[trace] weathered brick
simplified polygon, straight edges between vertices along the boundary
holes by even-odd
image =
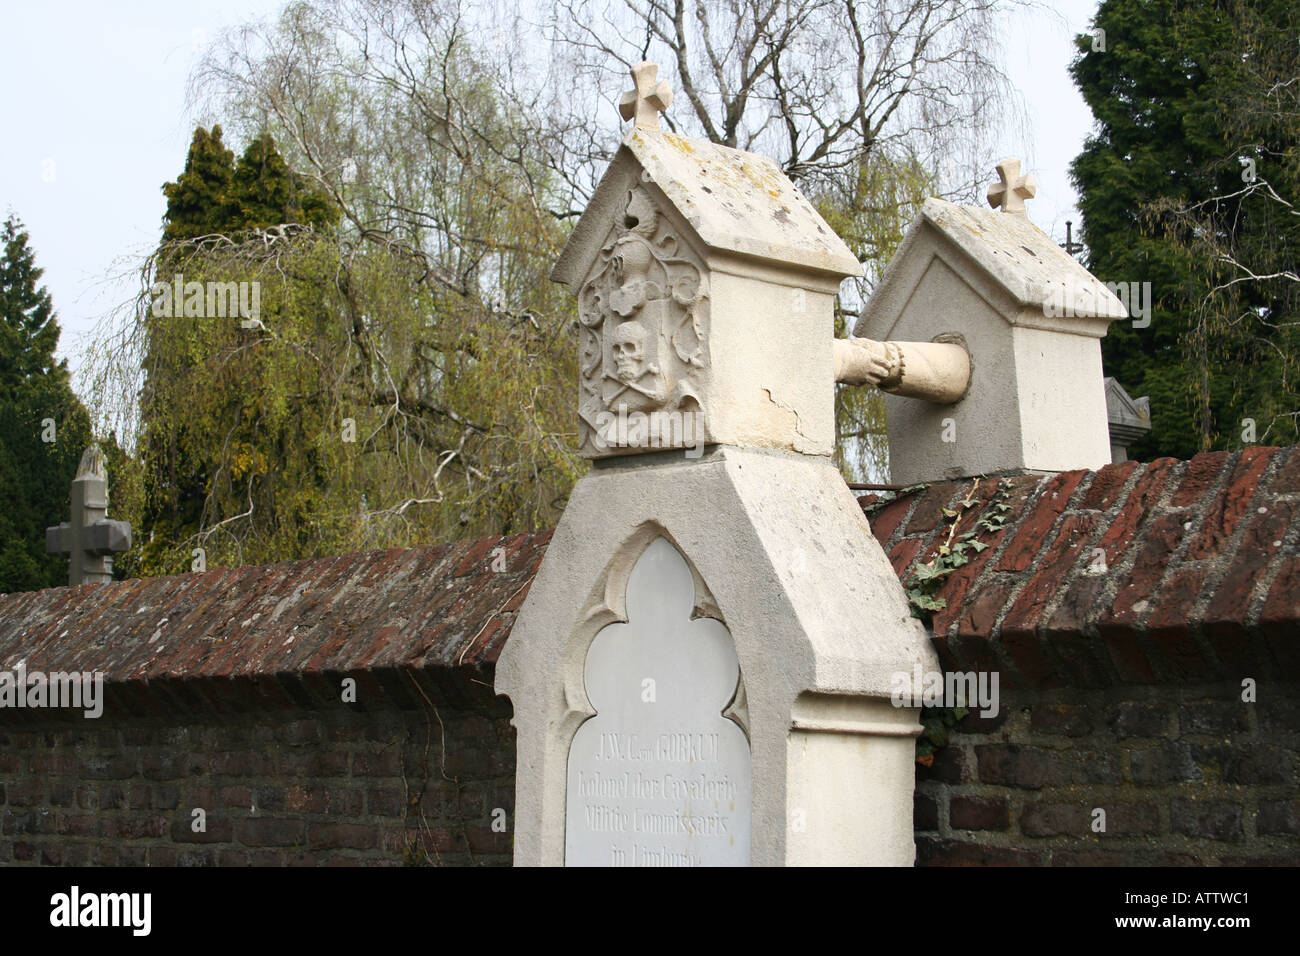
[[[943,521],[942,511],[951,504],[965,488],[959,481],[933,484],[917,497],[915,509],[905,531],[905,535],[916,535],[932,531]]]
[[[936,800],[931,796],[916,791],[914,795],[914,813],[913,824],[914,830],[923,831],[934,831],[938,829],[938,805]]]
[[[317,721],[309,719],[303,719],[290,722],[283,727],[280,737],[286,743],[293,745],[311,744],[318,743],[321,738],[320,729]]]
[[[994,582],[985,587],[978,589],[968,601],[959,620],[957,632],[958,636],[987,637],[992,633],[994,622],[1004,607],[1012,588],[1010,584],[1002,582]]]
[[[1201,771],[1193,757],[1190,746],[1182,742],[1168,742],[1149,748],[1135,748],[1129,752],[1130,771],[1133,782],[1140,786],[1160,786],[1172,783],[1192,781],[1201,779]]]
[[[1262,835],[1279,834],[1300,835],[1300,799],[1283,800],[1261,801],[1256,822],[1256,832]]]
[[[199,843],[203,844],[220,843],[230,843],[233,839],[234,825],[229,817],[216,815],[209,813],[204,817],[204,830],[195,832],[194,826],[197,821],[191,814],[173,814],[170,830],[171,840],[176,843]]]
[[[1242,807],[1238,804],[1219,801],[1176,798],[1171,801],[1170,810],[1171,826],[1174,832],[1190,836],[1225,842],[1240,842],[1244,836],[1242,825]]]
[[[1096,472],[1078,506],[1080,510],[1093,510],[1106,511],[1115,503],[1122,491],[1123,487],[1135,470],[1141,466],[1135,461],[1128,461],[1123,463],[1104,466]]]
[[[910,497],[897,500],[868,516],[869,525],[875,537],[882,547],[887,547],[890,539],[907,512],[912,503]]]
[[[1107,624],[1099,628],[1101,641],[1118,673],[1121,682],[1128,683],[1150,684],[1155,683],[1155,674],[1147,654],[1137,633],[1131,626]]]
[[[1099,801],[1097,806],[1106,811],[1106,834],[1112,836],[1152,836],[1160,833],[1160,818],[1159,809],[1156,805],[1147,803],[1117,803],[1111,806],[1105,801]]]
[[[250,847],[276,847],[301,845],[305,842],[306,824],[300,819],[270,817],[250,818],[239,820],[237,828],[239,842]]]
[[[1274,460],[1278,463],[1277,470],[1269,486],[1269,491],[1274,495],[1300,492],[1300,445],[1279,449],[1274,456]]]
[[[1142,624],[1162,601],[1160,582],[1169,566],[1172,554],[1177,550],[1185,533],[1185,518],[1179,514],[1163,514],[1148,521],[1142,531],[1140,548],[1131,567],[1118,584],[1114,599],[1109,606],[1102,609],[1097,619],[1100,626],[1133,626]]]
[[[1022,811],[1019,822],[1021,832],[1030,837],[1047,837],[1063,835],[1085,836],[1091,832],[1092,808],[1074,803],[1069,804],[1043,801],[1027,803]]]
[[[1060,672],[1067,686],[1094,688],[1109,686],[1111,679],[1105,648],[1089,635],[1083,634],[1050,633],[1046,639],[1063,662]]]
[[[1300,774],[1296,754],[1284,748],[1272,745],[1251,743],[1234,745],[1223,762],[1223,781],[1230,784],[1257,785],[1275,784],[1295,786],[1300,779]]]
[[[1001,705],[996,715],[984,716],[982,711],[976,707],[972,707],[967,715],[957,724],[956,729],[960,734],[990,734],[996,732],[1005,725],[1009,715],[1009,711],[1006,705]]]
[[[219,776],[265,776],[274,772],[275,762],[271,754],[254,751],[233,751],[214,753],[208,759],[208,766],[211,774]]]
[[[279,774],[302,777],[324,777],[345,775],[348,771],[349,758],[347,753],[305,749],[281,752],[276,762]]]
[[[10,782],[6,791],[6,800],[9,805],[17,807],[25,807],[38,806],[45,803],[45,789],[43,779],[36,777],[28,777]]]
[[[1033,733],[1074,737],[1086,736],[1093,731],[1094,708],[1085,705],[1045,704],[1034,708],[1031,714],[1030,728]]]
[[[1181,476],[1177,487],[1169,502],[1172,507],[1181,508],[1193,507],[1203,504],[1209,492],[1219,481],[1229,461],[1230,456],[1228,452],[1213,452],[1198,455],[1189,460]]]
[[[1005,831],[1009,826],[1009,809],[1006,800],[998,798],[952,796],[949,805],[949,825],[954,829],[998,831]]]
[[[951,745],[940,749],[934,755],[934,761],[931,766],[917,765],[917,780],[932,781],[943,783],[960,783],[969,780],[969,772],[966,766],[965,756],[961,748]]]
[[[1300,733],[1300,700],[1276,691],[1281,689],[1270,685],[1265,685],[1259,688],[1265,692],[1254,704],[1248,705],[1256,708],[1260,728],[1265,734],[1273,736],[1285,733]]]
[[[1029,510],[1017,522],[1012,536],[994,569],[1000,571],[1023,571],[1028,569],[1042,546],[1049,538],[1049,533],[1066,506],[1069,498],[1086,473],[1076,471],[1060,473],[1045,481],[1039,492],[1031,501]],[[1092,522],[1094,515],[1079,515],[1076,520]]]
[[[1170,717],[1170,708],[1167,704],[1157,701],[1140,700],[1118,702],[1112,724],[1116,735],[1121,738],[1161,737],[1168,729]]]
[[[155,784],[152,789],[151,798],[148,805],[154,809],[165,810],[175,809],[179,804],[179,788],[172,784]]]
[[[486,826],[466,827],[466,834],[470,850],[477,855],[507,853],[511,852],[511,838],[509,833],[495,831]]]
[[[1293,676],[1300,673],[1300,556],[1292,556],[1282,559],[1282,566],[1275,579],[1260,613],[1260,627],[1271,651],[1285,674]]]
[[[1056,750],[1018,744],[988,744],[975,747],[980,782],[1005,785],[1034,790],[1047,786],[1092,783],[1118,783],[1121,778],[1118,753],[1073,747],[1067,750]]]
[[[1240,631],[1242,622],[1255,599],[1256,586],[1272,563],[1286,559],[1285,537],[1297,506],[1287,502],[1271,502],[1266,513],[1253,512],[1239,547],[1232,553],[1231,562],[1215,588],[1205,612],[1206,630],[1215,635]],[[1294,622],[1298,616],[1297,596],[1293,593],[1289,595],[1290,612],[1286,617]]]
[[[1241,701],[1239,695],[1234,699],[1223,700],[1207,699],[1183,702],[1179,707],[1179,730],[1182,735],[1197,734],[1224,735],[1247,730],[1249,726],[1247,708],[1252,706]]]
[[[922,836],[917,839],[917,863],[921,866],[1040,866],[1044,857],[1039,853],[1025,850],[986,846],[977,843]]]
[[[251,808],[253,804],[253,794],[249,787],[240,785],[222,787],[220,791],[220,806],[226,808]]]
[[[85,779],[128,779],[137,773],[135,757],[130,754],[116,754],[114,755],[91,755],[80,760],[79,775]]]
[[[313,847],[324,849],[346,848],[355,849],[367,849],[376,846],[377,834],[375,827],[350,824],[312,823],[309,832],[310,842]]]
[[[1187,560],[1199,560],[1221,553],[1236,530],[1238,524],[1247,513],[1258,487],[1259,479],[1270,463],[1274,449],[1259,447],[1248,447],[1242,451],[1224,488],[1218,495],[1206,502],[1199,531],[1190,545],[1186,556]]]
[[[1015,631],[1002,634],[1002,644],[1019,674],[1018,684],[1033,689],[1042,690],[1065,686],[1047,654],[1038,635],[1030,631]]]
[[[400,753],[393,750],[384,750],[375,753],[358,752],[353,755],[352,762],[352,772],[354,776],[398,777],[402,772]]]
[[[394,816],[399,816],[403,810],[404,804],[403,794],[399,789],[390,787],[388,788],[375,788],[368,791],[366,798],[366,806],[368,813],[373,815]]]
[[[1161,458],[1143,466],[1131,489],[1117,510],[1107,513],[1106,520],[1107,529],[1096,544],[1105,551],[1107,563],[1111,566],[1117,564],[1158,500],[1164,494],[1166,481],[1172,468],[1179,463],[1172,459]]]
[[[1055,537],[1035,563],[1032,575],[1006,616],[1003,626],[1006,631],[1035,632],[1044,624],[1045,612],[1068,577],[1077,569],[1086,565],[1089,552],[1086,544],[1099,518],[1095,513],[1065,516]]]
[[[887,555],[896,574],[905,580],[909,580],[910,574],[905,573],[922,548],[922,541],[918,539],[904,539],[891,548]]]

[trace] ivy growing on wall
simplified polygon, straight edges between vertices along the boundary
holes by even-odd
[[[946,578],[993,544],[987,538],[997,535],[1005,526],[1011,507],[1007,502],[1010,493],[1007,487],[999,486],[988,505],[973,522],[962,522],[978,505],[977,495],[981,479],[976,477],[963,497],[952,507],[943,509],[944,524],[939,536],[941,543],[933,556],[926,562],[915,567],[904,585],[913,615],[931,628],[934,613],[946,608],[946,599],[938,596]],[[948,743],[951,730],[970,712],[968,707],[923,707],[921,715],[922,732],[916,743],[916,761],[926,766],[932,765],[936,752]],[[926,484],[900,490],[896,496],[885,499],[876,506],[925,490]]]

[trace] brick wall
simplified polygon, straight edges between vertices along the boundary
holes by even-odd
[[[950,515],[959,514],[957,532],[969,532],[1002,501],[1009,519],[1002,531],[978,533],[986,548],[942,582],[936,596],[946,604],[929,622],[944,669],[999,671],[1003,690],[1140,685],[1175,687],[1251,677],[1286,682],[1300,681],[1300,445],[1287,448],[1253,447],[1237,453],[1211,452],[1184,462],[1164,459],[1107,466],[1095,472],[1071,471],[1048,477],[1030,475],[980,481],[969,510],[959,505],[975,484],[969,481],[936,483],[888,500],[874,494],[860,499],[875,534],[905,585],[912,582],[916,567],[931,560],[948,538]]]
[[[1257,703],[1241,702],[1241,686],[1221,684],[1142,691],[1004,693],[1001,713],[994,719],[967,718],[930,767],[918,767],[915,822],[919,865],[1165,865],[1174,866],[1300,864],[1300,685],[1259,684]],[[1093,832],[1094,808],[1105,810],[1105,833]]]
[[[509,863],[510,835],[490,828],[495,807],[512,823],[514,743],[507,702],[492,695],[493,667],[550,539],[546,533],[0,596],[0,669],[105,673],[105,713],[99,720],[55,720],[42,711],[0,710],[0,863],[295,864]],[[959,513],[962,533],[1003,505],[1010,520],[1000,532],[979,532],[986,547],[938,589],[947,606],[929,621],[946,669],[999,673],[1002,713],[995,721],[967,718],[930,767],[918,767],[916,822],[919,863],[942,864],[1300,864],[1300,653],[1300,449],[1251,448],[1243,452],[980,482],[971,508],[960,507],[973,483],[949,482],[862,502],[875,533],[905,584],[948,538],[946,522]],[[340,679],[355,679],[359,705],[340,704]],[[1258,680],[1256,704],[1240,702],[1242,678]],[[189,829],[195,806],[208,812],[205,835]],[[1092,832],[1093,808],[1107,810],[1106,833]]]
[[[353,710],[343,706],[211,716],[46,721],[0,725],[0,863],[7,865],[509,865],[512,834],[492,831],[494,808],[513,826],[515,749],[507,702],[484,691],[479,698],[417,710]],[[1300,865],[1300,686],[1260,683],[1258,703],[1242,703],[1238,685],[1092,691],[1011,692],[996,719],[967,718],[930,767],[918,766],[915,823],[919,865]],[[192,809],[206,810],[206,833],[192,831]],[[1093,808],[1106,810],[1106,832],[1093,832]]]
[[[225,717],[103,718],[0,724],[0,863],[60,865],[510,865],[511,833],[492,830],[493,810],[500,807],[512,824],[514,792],[514,735],[507,702],[486,691],[474,702],[412,710],[349,710],[346,704],[312,710],[249,712]],[[206,811],[206,833],[192,831],[193,808]]]

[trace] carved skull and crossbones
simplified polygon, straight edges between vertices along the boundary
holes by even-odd
[[[633,321],[623,323],[615,330],[613,338],[613,353],[619,379],[626,383],[634,382],[645,374],[645,355],[646,329],[640,323]]]

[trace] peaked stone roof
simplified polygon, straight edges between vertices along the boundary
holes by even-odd
[[[581,281],[607,238],[612,224],[621,219],[628,189],[642,181],[642,170],[709,249],[801,266],[841,276],[858,276],[862,265],[810,203],[770,158],[659,130],[634,128],[623,142],[553,270],[552,279],[572,286]]]
[[[955,204],[938,198],[926,199],[856,326],[855,335],[885,337],[887,317],[876,314],[908,290],[893,290],[903,270],[909,268],[908,253],[930,229],[939,233],[996,282],[1009,296],[1016,307],[1004,315],[1010,323],[1069,328],[1103,336],[1108,321],[1128,317],[1120,300],[1025,216]],[[1060,311],[1067,306],[1071,314],[1056,322],[1046,314],[1052,307]],[[1023,310],[1043,319],[1024,323]],[[1080,324],[1072,319],[1103,320]]]

